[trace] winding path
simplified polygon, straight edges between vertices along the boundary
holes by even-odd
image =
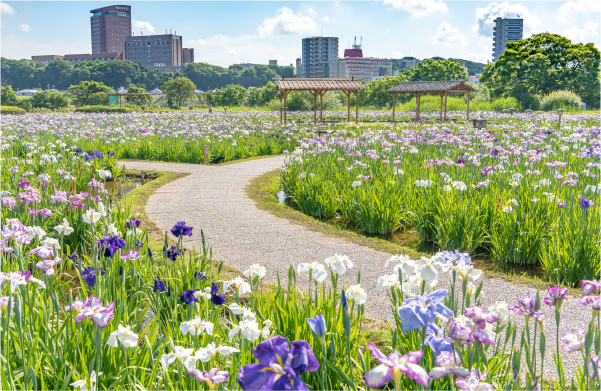
[[[356,284],[357,272],[361,271],[361,285],[367,293],[366,313],[374,319],[390,318],[390,309],[386,292],[376,288],[376,281],[379,276],[393,273],[391,268],[384,268],[384,263],[390,254],[335,238],[328,237],[258,209],[244,191],[251,178],[279,168],[284,164],[284,157],[278,156],[219,166],[207,166],[190,164],[134,162],[122,162],[127,168],[136,169],[191,173],[185,177],[166,184],[151,195],[146,206],[146,212],[151,220],[162,230],[168,230],[178,221],[182,220],[197,230],[202,228],[208,243],[212,246],[214,258],[243,271],[255,262],[267,266],[266,282],[276,282],[276,270],[284,280],[290,264],[318,261],[322,263],[324,259],[336,253],[346,255],[354,262],[355,267],[347,271],[340,280],[344,285]],[[529,290],[535,295],[535,289],[503,280],[484,277],[485,281],[481,295],[482,302],[485,307],[491,305],[496,301],[505,301],[511,306],[516,305],[516,296],[524,297]],[[562,319],[560,334],[587,328],[591,315],[590,308],[584,308],[577,302],[578,298],[572,296],[565,301],[561,309]],[[542,303],[546,318],[545,328],[547,340],[546,369],[553,367],[553,352],[556,340],[554,310]],[[201,248],[200,235],[196,234],[184,241],[185,246]],[[564,355],[564,366],[583,361],[578,354]],[[449,281],[448,274],[440,273],[438,287],[447,287]],[[309,281],[307,277],[299,277],[305,284]],[[541,297],[545,297],[547,292],[541,292]]]

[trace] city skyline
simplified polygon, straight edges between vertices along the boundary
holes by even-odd
[[[598,20],[601,3],[588,0],[536,2],[494,2],[386,0],[372,2],[147,2],[143,1],[121,2],[2,2],[2,57],[14,59],[29,58],[33,55],[91,53],[90,34],[90,10],[116,4],[132,5],[132,29],[135,34],[162,34],[166,29],[183,36],[183,46],[195,49],[195,61],[224,66],[245,62],[267,64],[269,59],[277,59],[279,65],[295,64],[296,57],[300,57],[302,38],[321,35],[340,37],[339,56],[348,48],[350,40],[355,36],[362,36],[364,56],[387,58],[400,58],[406,56],[421,58],[436,56],[460,58],[484,63],[491,59],[493,18],[520,15],[524,20],[524,39],[540,31],[564,35],[576,42],[592,42],[599,48],[600,41]]]

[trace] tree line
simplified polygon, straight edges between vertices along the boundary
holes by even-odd
[[[93,61],[80,63],[73,65],[70,61],[60,60],[53,61],[47,64],[30,60],[14,60],[1,58],[1,86],[11,86],[13,90],[30,88],[53,89],[64,90],[83,81],[91,81],[100,82],[114,89],[135,85],[150,90],[161,87],[165,82],[184,76],[191,80],[202,91],[225,87],[231,84],[237,84],[246,87],[262,87],[274,78],[283,77],[287,78],[294,77],[294,70],[293,66],[263,65],[258,65],[244,69],[238,63],[227,68],[201,63],[192,63],[183,65],[182,72],[166,72],[161,74],[129,61]]]

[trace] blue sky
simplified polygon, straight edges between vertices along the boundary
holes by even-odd
[[[525,27],[525,37],[544,31],[564,35],[577,42],[592,42],[600,48],[600,23],[601,1],[595,0],[495,2],[482,1],[398,0],[377,1],[325,1],[315,2],[293,1],[182,1],[178,2],[156,1],[101,2],[97,1],[7,1],[1,3],[1,56],[14,59],[29,58],[33,55],[50,54],[91,53],[89,16],[91,9],[114,4],[130,4],[136,33],[164,33],[168,28],[183,36],[184,46],[195,48],[195,61],[224,66],[240,62],[267,63],[269,59],[277,59],[280,65],[292,64],[300,54],[301,38],[314,35],[335,36],[340,37],[340,56],[354,36],[363,37],[364,56],[395,58],[411,55],[420,59],[433,56],[463,58],[483,62],[491,58],[492,44],[492,21],[497,15],[523,16]]]

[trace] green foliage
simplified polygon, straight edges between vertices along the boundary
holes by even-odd
[[[407,76],[400,74],[399,75],[371,81],[365,84],[366,89],[359,91],[359,104],[362,106],[372,106],[377,108],[390,107],[392,106],[392,94],[384,91],[395,86],[402,82],[407,81]],[[399,94],[396,98],[396,102],[400,102],[410,98],[409,94]],[[348,104],[348,99],[344,94],[340,94],[341,103],[345,106]],[[351,105],[355,105],[355,99],[354,95],[351,95]]]
[[[71,97],[72,102],[77,106],[104,105],[108,105],[110,100],[106,94],[112,92],[111,88],[100,82],[88,81],[83,81],[78,84],[70,86],[67,90],[67,95]]]
[[[2,105],[1,108],[1,114],[25,114],[26,112],[25,110],[19,107],[9,106]]]
[[[1,103],[4,107],[4,105],[11,106],[15,106],[17,103],[17,97],[16,92],[12,89],[11,85],[6,87],[1,87]]]
[[[17,99],[15,106],[19,107],[28,112],[32,109],[31,98],[28,97],[26,98]]]
[[[433,81],[456,80],[467,80],[467,74],[461,65],[454,61],[426,59],[428,60],[420,62],[417,66],[412,69],[407,69],[405,73],[409,81]]]
[[[114,106],[107,106],[98,105],[94,106],[85,106],[79,107],[74,111],[84,113],[126,113],[136,111],[132,107],[120,106],[112,105]]]
[[[260,101],[260,95],[261,89],[260,89],[256,87],[250,87],[248,93],[248,102],[252,107]]]
[[[150,96],[145,96],[129,97],[128,95],[125,99],[127,103],[143,106],[148,104],[152,101],[152,97]],[[132,84],[128,86],[128,93],[146,93],[147,91],[146,89],[142,87],[136,86]]]
[[[185,102],[194,97],[196,87],[193,82],[189,79],[185,77],[179,77],[174,80],[168,81],[162,86],[161,91],[166,95],[168,102],[172,102],[171,106],[174,104],[178,106],[182,106]]]
[[[232,84],[224,88],[218,89],[215,92],[215,103],[220,106],[240,106],[247,100],[248,94],[245,88],[239,85]],[[255,91],[255,96],[258,100],[258,95]]]
[[[195,83],[198,89],[203,90],[208,90],[226,87],[231,84],[239,84],[246,88],[253,87],[264,87],[274,78],[284,77],[289,78],[294,77],[294,69],[292,66],[262,65],[256,65],[243,70],[241,66],[237,64],[225,68],[204,63],[190,63],[183,66],[183,74]],[[270,101],[272,98],[263,101],[263,105]]]
[[[565,109],[578,109],[582,107],[582,102],[579,96],[572,92],[563,90],[565,91],[555,91],[541,98],[540,103],[540,109],[544,111],[551,111],[556,110],[560,108]]]
[[[60,108],[69,106],[69,99],[63,94],[57,91],[53,90],[43,90],[38,92],[30,98],[31,104],[33,108],[59,109]]]
[[[203,98],[206,103],[210,105],[214,103],[215,101],[215,96],[213,92],[212,91],[208,91],[204,93],[203,94]]]
[[[276,85],[273,81],[269,81],[261,90],[259,102],[258,101],[259,106],[263,106],[267,104],[278,97],[279,93],[276,90]]]
[[[505,96],[512,96],[519,100],[524,107],[530,107],[539,95],[545,95],[557,90],[570,90],[579,96],[591,107],[599,108],[599,80],[600,52],[592,43],[586,44],[572,44],[570,40],[559,35],[542,33],[517,42],[508,42],[506,52],[495,62],[486,67],[480,81],[486,85],[494,97]]]

